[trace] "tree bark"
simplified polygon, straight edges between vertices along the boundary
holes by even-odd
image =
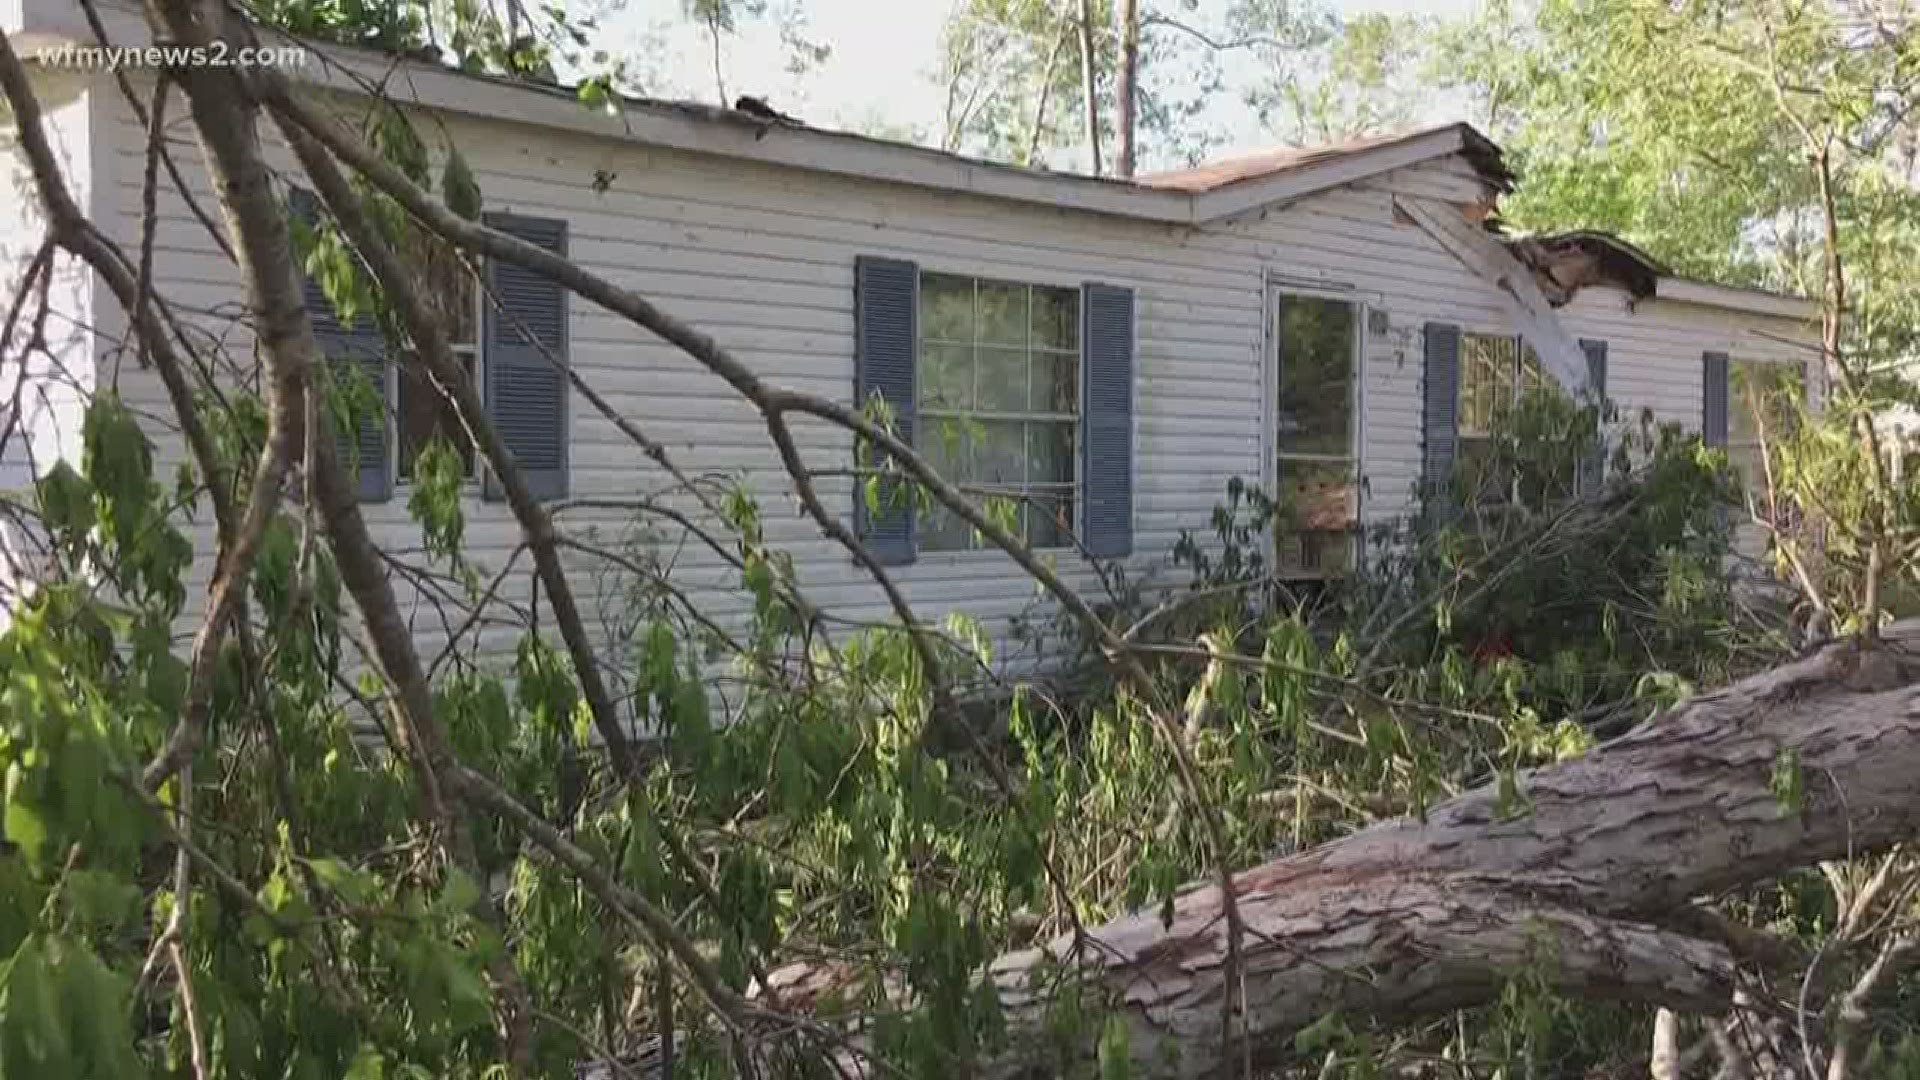
[[[1503,820],[1490,785],[1435,807],[1425,820],[1394,821],[1236,874],[1233,885],[1247,933],[1241,959],[1247,1048],[1218,1038],[1228,945],[1219,888],[1194,888],[1177,897],[1169,925],[1155,911],[1135,913],[1090,931],[1077,969],[1086,986],[1126,1021],[1134,1076],[1201,1076],[1240,1060],[1243,1049],[1262,1062],[1283,1056],[1290,1035],[1332,1011],[1385,1023],[1487,1002],[1515,975],[1530,973],[1575,996],[1650,1003],[1698,1013],[1720,1014],[1732,1000],[1738,934],[1710,941],[1712,921],[1688,917],[1693,899],[1772,879],[1789,869],[1890,844],[1920,830],[1920,803],[1911,780],[1920,769],[1920,686],[1891,686],[1884,664],[1861,664],[1857,645],[1846,643],[1687,702],[1580,758],[1521,774],[1526,806]],[[980,1076],[1023,1077],[1058,1050],[1045,1016],[1056,980],[1033,978],[1048,955],[1066,964],[1075,944],[1064,936],[1046,947],[1007,954],[989,967],[1016,1039]],[[776,972],[773,989],[784,1007],[800,1007],[824,985],[820,968]],[[1797,807],[1775,795],[1775,773],[1797,759],[1805,795]],[[1088,1057],[1103,1025],[1094,1023],[1082,1035]],[[1899,636],[1920,641],[1920,625],[1901,624]]]
[[[1135,174],[1136,106],[1138,71],[1139,33],[1140,26],[1137,0],[1117,0],[1119,47],[1115,94],[1115,139],[1114,160],[1116,177],[1129,178]]]
[[[1098,65],[1093,28],[1093,0],[1079,0],[1078,26],[1082,72],[1082,96],[1085,139],[1089,150],[1090,175],[1099,176],[1102,170],[1098,102],[1096,87]]]

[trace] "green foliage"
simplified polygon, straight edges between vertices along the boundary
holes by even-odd
[[[445,438],[435,437],[419,453],[413,463],[412,489],[408,502],[408,511],[422,526],[426,549],[431,555],[452,560],[458,558],[464,534],[465,521],[460,494],[466,479],[466,464],[457,450]]]

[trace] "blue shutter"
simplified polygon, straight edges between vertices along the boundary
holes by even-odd
[[[1703,441],[1707,446],[1725,447],[1728,440],[1728,415],[1729,361],[1726,353],[1708,352],[1703,355],[1703,407],[1701,431]]]
[[[535,498],[554,499],[567,495],[569,467],[568,420],[569,380],[563,368],[569,358],[568,293],[559,283],[505,260],[489,260],[486,278],[492,294],[483,305],[484,393],[487,412]],[[495,229],[563,256],[567,250],[567,224],[564,220],[490,213],[485,220]],[[504,494],[491,474],[483,488],[487,499],[500,499]]]
[[[862,255],[855,264],[855,408],[862,408],[877,393],[891,410],[896,436],[913,445],[916,429],[916,380],[918,269],[913,262]],[[868,507],[866,483],[857,479],[854,489],[856,531],[870,554],[883,565],[905,565],[915,560],[914,516],[911,493],[892,480],[879,486],[877,514]],[[877,458],[866,464],[877,467],[884,463]]]
[[[335,430],[335,454],[343,469],[355,469],[357,496],[363,502],[385,501],[392,495],[392,476],[388,442],[388,385],[385,341],[370,312],[358,312],[350,324],[341,321],[319,284],[307,275],[302,265],[300,275],[303,299],[319,351],[336,380],[358,379],[362,390],[371,390],[374,406],[356,413],[351,431]],[[288,193],[291,214],[310,229],[318,227],[320,208],[316,197],[306,189],[294,188]]]
[[[1132,289],[1090,282],[1082,288],[1082,419],[1081,464],[1083,498],[1081,543],[1090,556],[1114,559],[1132,553],[1132,424],[1135,302]]]
[[[1421,493],[1429,511],[1438,512],[1450,499],[1457,441],[1457,410],[1461,333],[1457,326],[1430,321],[1424,328],[1424,355],[1423,448]]]
[[[1582,459],[1576,482],[1576,492],[1590,496],[1598,493],[1604,485],[1607,446],[1606,425],[1609,418],[1609,407],[1607,399],[1608,347],[1605,341],[1583,339],[1579,342],[1586,358],[1588,383],[1592,400],[1597,410],[1597,427],[1595,443],[1588,455]]]

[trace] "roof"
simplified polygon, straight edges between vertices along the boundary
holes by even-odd
[[[1552,305],[1565,304],[1579,289],[1598,282],[1619,285],[1636,299],[1647,297],[1733,309],[1791,319],[1811,320],[1818,316],[1820,308],[1814,300],[1765,289],[1720,284],[1674,274],[1662,262],[1634,244],[1610,233],[1588,230],[1503,237],[1503,243],[1523,265],[1532,270]]]
[[[1148,174],[1135,179],[1137,184],[1150,188],[1197,193],[1212,192],[1231,185],[1264,178],[1356,156],[1387,147],[1401,146],[1435,134],[1452,131],[1462,136],[1460,152],[1477,168],[1481,175],[1500,191],[1511,190],[1513,178],[1497,145],[1463,121],[1400,132],[1365,136],[1313,147],[1275,147],[1211,162],[1192,168]]]
[[[1456,153],[1471,164],[1490,194],[1511,190],[1514,180],[1497,145],[1467,123],[1455,123],[1311,148],[1277,148],[1180,171],[1123,179],[1024,168],[888,139],[810,126],[790,119],[686,101],[632,97],[618,110],[590,110],[565,86],[455,70],[423,59],[303,42],[315,60],[288,70],[311,84],[356,95],[375,85],[401,88],[422,107],[627,142],[837,175],[1190,228]],[[93,32],[72,0],[17,0],[4,27],[24,53],[39,45],[94,42]],[[1805,316],[1811,302],[1766,292],[1675,280],[1622,240],[1606,237],[1604,243],[1633,254],[1659,279],[1658,295],[1718,306]],[[152,40],[144,19],[126,0],[100,0],[109,40],[137,45]]]

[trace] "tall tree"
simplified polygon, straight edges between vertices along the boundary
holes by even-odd
[[[1082,103],[1084,142],[1087,150],[1089,175],[1099,175],[1102,170],[1100,146],[1101,121],[1099,108],[1098,77],[1100,65],[1095,26],[1095,6],[1093,0],[1078,0],[1078,34],[1080,46]]]
[[[1134,176],[1136,161],[1136,105],[1139,62],[1139,43],[1140,17],[1138,0],[1119,0],[1116,10],[1119,49],[1115,90],[1115,174],[1121,177]]]

